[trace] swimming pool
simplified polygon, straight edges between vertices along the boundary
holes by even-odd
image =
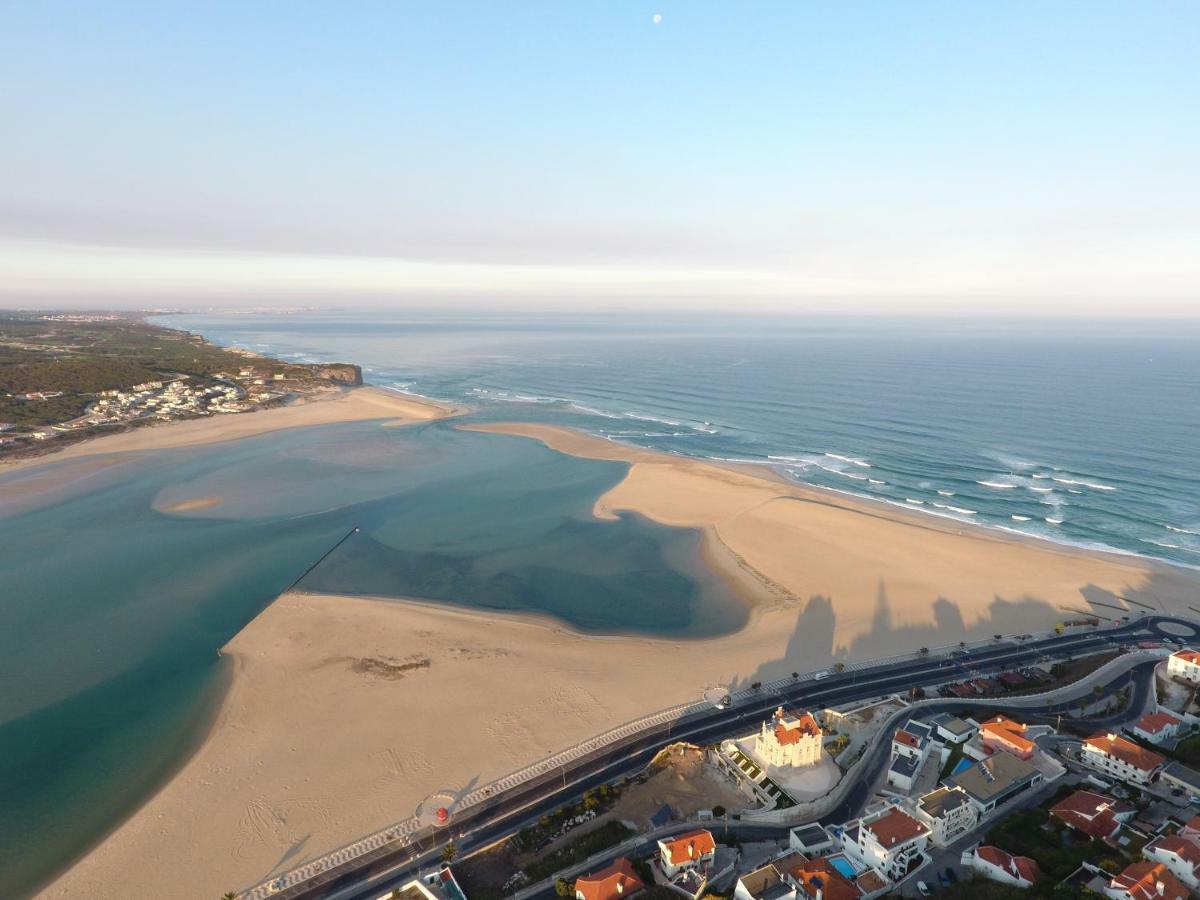
[[[845,877],[852,880],[857,874],[855,868],[846,857],[838,855],[829,858],[829,862]]]
[[[959,774],[975,764],[975,760],[968,758],[963,758],[955,766],[951,774]]]

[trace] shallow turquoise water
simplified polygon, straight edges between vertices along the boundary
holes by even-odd
[[[622,478],[625,464],[572,459],[528,440],[458,431],[445,422],[400,430],[369,422],[290,431],[208,448],[158,452],[108,472],[95,488],[31,512],[0,518],[0,661],[0,783],[0,897],[18,896],[83,848],[166,776],[197,739],[220,692],[218,649],[352,526],[362,528],[301,583],[305,589],[415,597],[484,607],[545,612],[584,629],[703,636],[735,629],[744,621],[744,608],[696,560],[700,536],[633,518],[601,523],[590,515],[594,499]],[[222,497],[220,505],[176,514],[157,511],[186,499]]]

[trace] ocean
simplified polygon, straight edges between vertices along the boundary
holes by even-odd
[[[285,315],[196,315],[163,317],[161,323],[200,332],[215,341],[299,361],[357,361],[373,384],[471,405],[481,416],[567,424],[614,440],[689,456],[769,466],[788,478],[948,518],[1073,545],[1144,555],[1190,567],[1200,566],[1200,321],[949,321],[938,319],[878,321],[765,317],[537,316],[453,316],[310,312]]]

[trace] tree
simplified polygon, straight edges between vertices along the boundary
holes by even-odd
[[[236,900],[237,894],[233,891],[226,891],[222,896],[222,900]]]
[[[756,681],[751,684],[751,689],[756,691],[761,688],[761,681]]]
[[[844,671],[846,667],[844,662],[838,661],[833,667],[836,672],[840,673]]]
[[[721,805],[717,805],[712,808],[712,812],[714,817],[719,818],[723,818],[726,813],[725,807]]]
[[[566,898],[573,896],[574,892],[571,883],[564,878],[558,877],[555,883],[555,889],[557,896]]]
[[[443,849],[441,855],[443,862],[448,863],[452,861],[456,856],[458,852],[458,849],[452,841],[447,843]]]
[[[928,656],[930,652],[929,647],[921,647],[918,652],[920,656]]]

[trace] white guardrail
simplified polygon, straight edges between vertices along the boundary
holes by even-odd
[[[537,777],[562,768],[580,758],[641,731],[711,709],[712,705],[702,700],[666,708],[620,725],[492,782],[467,794],[456,803],[454,811],[456,815],[499,793],[521,785]],[[414,816],[397,822],[284,873],[272,877],[239,894],[240,900],[264,900],[283,890],[299,885],[321,874],[394,842],[401,847],[409,845],[413,834],[421,828],[420,820]],[[930,648],[926,655],[917,651],[845,665],[842,672],[852,672],[925,657],[949,656],[962,649],[972,650],[1007,642],[1019,647],[1024,643],[1007,636],[998,641],[994,638]],[[801,674],[795,678],[788,676],[730,693],[732,704],[814,680],[829,668]],[[1056,636],[1055,631],[1032,634],[1032,640]],[[1096,629],[1090,626],[1077,634],[1082,638],[1094,634]]]

